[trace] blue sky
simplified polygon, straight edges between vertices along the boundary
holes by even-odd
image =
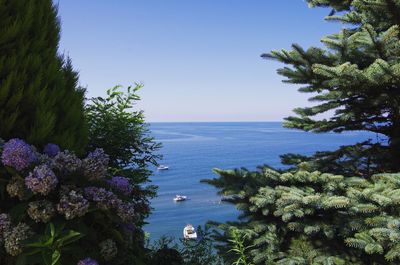
[[[144,110],[148,121],[278,121],[289,115],[294,107],[307,105],[307,96],[297,92],[295,86],[281,83],[282,77],[276,74],[276,70],[282,64],[261,59],[260,54],[276,49],[289,48],[292,43],[298,43],[305,47],[319,45],[321,37],[338,31],[341,25],[322,20],[330,11],[326,9],[309,9],[305,1],[299,0],[122,0],[115,1],[103,0],[55,0],[59,5],[59,14],[62,25],[60,51],[70,56],[76,69],[80,72],[80,83],[87,88],[89,97],[104,95],[106,89],[118,84],[125,86],[141,81],[145,86],[140,93],[143,101],[136,107]]]

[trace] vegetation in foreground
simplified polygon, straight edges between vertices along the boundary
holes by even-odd
[[[123,94],[118,87],[109,90],[106,98],[94,98],[85,106],[83,89],[78,86],[78,76],[69,60],[57,53],[60,28],[56,9],[49,0],[38,2],[17,0],[3,2],[0,6],[0,69],[0,134],[1,140],[0,189],[0,264],[58,265],[63,264],[93,265],[100,264],[243,264],[399,264],[400,236],[399,193],[400,121],[400,95],[398,87],[400,71],[400,2],[393,0],[308,0],[310,7],[329,7],[331,12],[327,19],[343,23],[344,29],[321,40],[326,47],[305,49],[295,44],[292,50],[274,51],[261,57],[277,60],[289,65],[277,71],[287,78],[286,82],[304,85],[299,91],[313,94],[310,100],[318,104],[311,107],[294,109],[297,116],[286,118],[286,127],[316,132],[336,132],[362,130],[377,133],[379,141],[367,141],[329,152],[321,151],[310,157],[294,154],[282,155],[282,162],[293,167],[287,170],[278,170],[263,165],[258,171],[238,170],[216,170],[220,177],[207,182],[220,189],[243,213],[239,221],[214,225],[214,244],[208,230],[200,233],[204,238],[197,244],[174,247],[164,242],[150,249],[146,248],[142,224],[150,211],[149,198],[155,195],[155,187],[145,185],[149,175],[148,164],[157,164],[159,146],[149,135],[142,112],[132,111],[140,84]],[[332,112],[331,118],[319,119],[317,115]],[[217,256],[213,247],[219,251]]]
[[[58,45],[60,37],[60,23],[57,17],[57,9],[47,0],[38,2],[23,0],[15,0],[11,1],[1,1],[0,6],[0,121],[0,136],[4,139],[18,138],[24,139],[31,144],[41,147],[50,142],[58,144],[62,149],[68,149],[83,156],[87,142],[87,129],[83,110],[85,90],[78,86],[78,74],[73,69],[71,60],[58,53]]]
[[[285,82],[302,85],[299,92],[312,93],[313,106],[294,109],[297,116],[286,118],[285,127],[315,132],[338,132],[360,130],[376,133],[377,139],[342,147],[332,152],[321,151],[310,157],[294,154],[282,155],[282,163],[293,166],[288,170],[277,170],[264,165],[256,171],[240,170],[215,170],[219,177],[207,182],[217,187],[243,213],[239,221],[216,225],[220,231],[214,237],[222,244],[218,250],[228,263],[239,262],[240,257],[229,251],[231,231],[235,230],[244,241],[245,256],[256,264],[399,264],[400,241],[399,232],[400,216],[398,204],[400,191],[399,182],[400,133],[400,96],[398,84],[400,79],[400,2],[392,0],[353,0],[347,1],[325,0],[308,0],[310,7],[328,7],[332,11],[325,20],[343,23],[343,28],[340,32],[321,39],[326,48],[311,47],[307,50],[296,44],[289,50],[274,51],[261,57],[276,60],[288,65],[277,72],[287,78]],[[333,113],[330,118],[320,119],[318,115]]]

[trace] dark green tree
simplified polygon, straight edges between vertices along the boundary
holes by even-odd
[[[310,101],[315,104],[310,107],[298,108],[294,110],[297,116],[287,117],[285,127],[315,132],[338,132],[359,130],[372,132],[382,136],[384,140],[378,142],[379,148],[373,142],[363,143],[363,154],[359,156],[364,160],[364,168],[398,172],[400,168],[399,158],[400,154],[400,44],[399,39],[400,31],[400,2],[392,0],[376,0],[372,1],[362,0],[345,1],[329,0],[307,0],[311,7],[320,6],[327,7],[332,10],[325,20],[342,22],[344,28],[338,33],[327,36],[320,41],[326,46],[324,48],[312,47],[304,50],[300,45],[294,44],[291,50],[274,51],[269,54],[262,54],[264,58],[277,60],[289,66],[278,70],[279,74],[287,78],[284,82],[301,85],[300,92],[311,93]],[[359,146],[342,148],[338,153],[325,153],[324,157],[330,161],[339,162],[343,160],[347,162],[353,158]],[[321,119],[317,116],[326,113],[333,113],[330,118]],[[352,173],[371,174],[360,169]],[[319,155],[318,164],[323,157]],[[293,162],[286,157],[286,162]],[[379,163],[386,160],[385,164]]]
[[[42,146],[48,142],[54,142],[62,147],[79,152],[83,151],[87,140],[87,134],[83,110],[84,90],[80,89],[77,84],[78,76],[72,67],[70,60],[65,60],[58,52],[58,46],[60,35],[60,25],[57,15],[57,8],[53,5],[51,0],[38,1],[20,0],[11,1],[1,0],[0,7],[0,138],[7,139],[18,137],[38,146]]]

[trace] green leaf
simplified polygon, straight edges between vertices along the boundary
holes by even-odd
[[[57,264],[57,263],[59,260],[61,256],[61,253],[57,250],[55,250],[52,255],[52,261],[51,265],[53,265]]]
[[[53,223],[48,224],[50,225],[50,234],[53,239],[55,236],[55,228]]]
[[[64,246],[72,243],[84,237],[84,235],[76,231],[70,230],[66,232],[68,233],[67,234],[59,239],[56,240],[55,245],[58,247]]]

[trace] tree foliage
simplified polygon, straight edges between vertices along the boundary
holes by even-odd
[[[83,112],[84,90],[78,87],[77,80],[79,75],[73,70],[70,59],[65,59],[57,52],[60,35],[60,25],[57,15],[57,10],[51,0],[35,1],[17,0],[13,1],[0,1],[0,122],[0,137],[6,140],[16,137],[24,139],[40,148],[48,142],[56,143],[62,147],[81,153],[83,152],[87,141],[87,130]]]
[[[348,177],[316,171],[310,172],[307,164],[302,164],[298,170],[289,172],[280,172],[268,167],[262,167],[259,171],[235,170],[215,170],[221,177],[208,182],[220,189],[221,193],[230,197],[230,202],[236,205],[242,212],[241,221],[222,224],[218,227],[223,231],[219,238],[226,242],[233,228],[244,237],[243,245],[247,246],[246,253],[255,264],[398,264],[400,260],[399,250],[400,244],[400,213],[398,205],[400,198],[400,174],[380,174],[372,176],[370,180],[358,177]],[[220,246],[221,253],[225,253],[227,260],[232,259],[228,254],[229,244]]]
[[[155,142],[149,131],[148,126],[145,121],[143,112],[133,110],[134,105],[141,99],[137,93],[143,86],[137,83],[134,87],[129,86],[125,92],[121,91],[121,86],[116,86],[107,90],[107,98],[100,97],[92,98],[86,108],[86,114],[89,131],[89,139],[88,148],[103,148],[110,157],[110,166],[115,168],[124,169],[136,176],[135,180],[139,183],[146,181],[150,173],[148,166],[152,164],[156,165],[157,161],[161,157],[155,152],[161,148],[160,143]]]
[[[150,214],[150,205],[149,198],[156,196],[156,187],[152,185],[146,185],[151,172],[148,167],[151,165],[157,165],[157,160],[162,157],[156,152],[160,149],[161,144],[156,142],[150,134],[150,131],[145,121],[143,112],[133,110],[134,105],[141,99],[136,93],[143,86],[137,83],[135,87],[128,87],[126,92],[121,91],[121,86],[116,86],[107,90],[107,98],[97,97],[92,99],[86,106],[86,116],[88,124],[89,134],[89,138],[88,149],[102,148],[108,154],[110,159],[109,166],[114,175],[125,177],[129,179],[132,189],[132,198],[137,204],[138,209],[137,214],[137,229],[140,230],[145,218]]]
[[[297,116],[287,117],[285,127],[317,132],[339,132],[357,130],[369,131],[386,137],[388,143],[380,143],[381,149],[379,155],[371,149],[367,156],[373,159],[388,159],[386,170],[395,172],[400,170],[398,159],[400,155],[400,92],[398,84],[400,76],[400,2],[392,0],[377,0],[373,1],[359,0],[347,1],[325,0],[308,0],[309,5],[328,7],[332,9],[331,14],[325,18],[329,21],[337,21],[345,25],[340,32],[324,37],[321,41],[325,47],[312,47],[305,49],[295,43],[290,50],[273,51],[262,55],[263,58],[278,60],[289,66],[278,70],[279,74],[287,78],[284,82],[301,85],[300,92],[313,94],[309,100],[315,104],[313,106],[294,109]],[[320,119],[318,115],[326,113],[333,113],[332,117]]]

